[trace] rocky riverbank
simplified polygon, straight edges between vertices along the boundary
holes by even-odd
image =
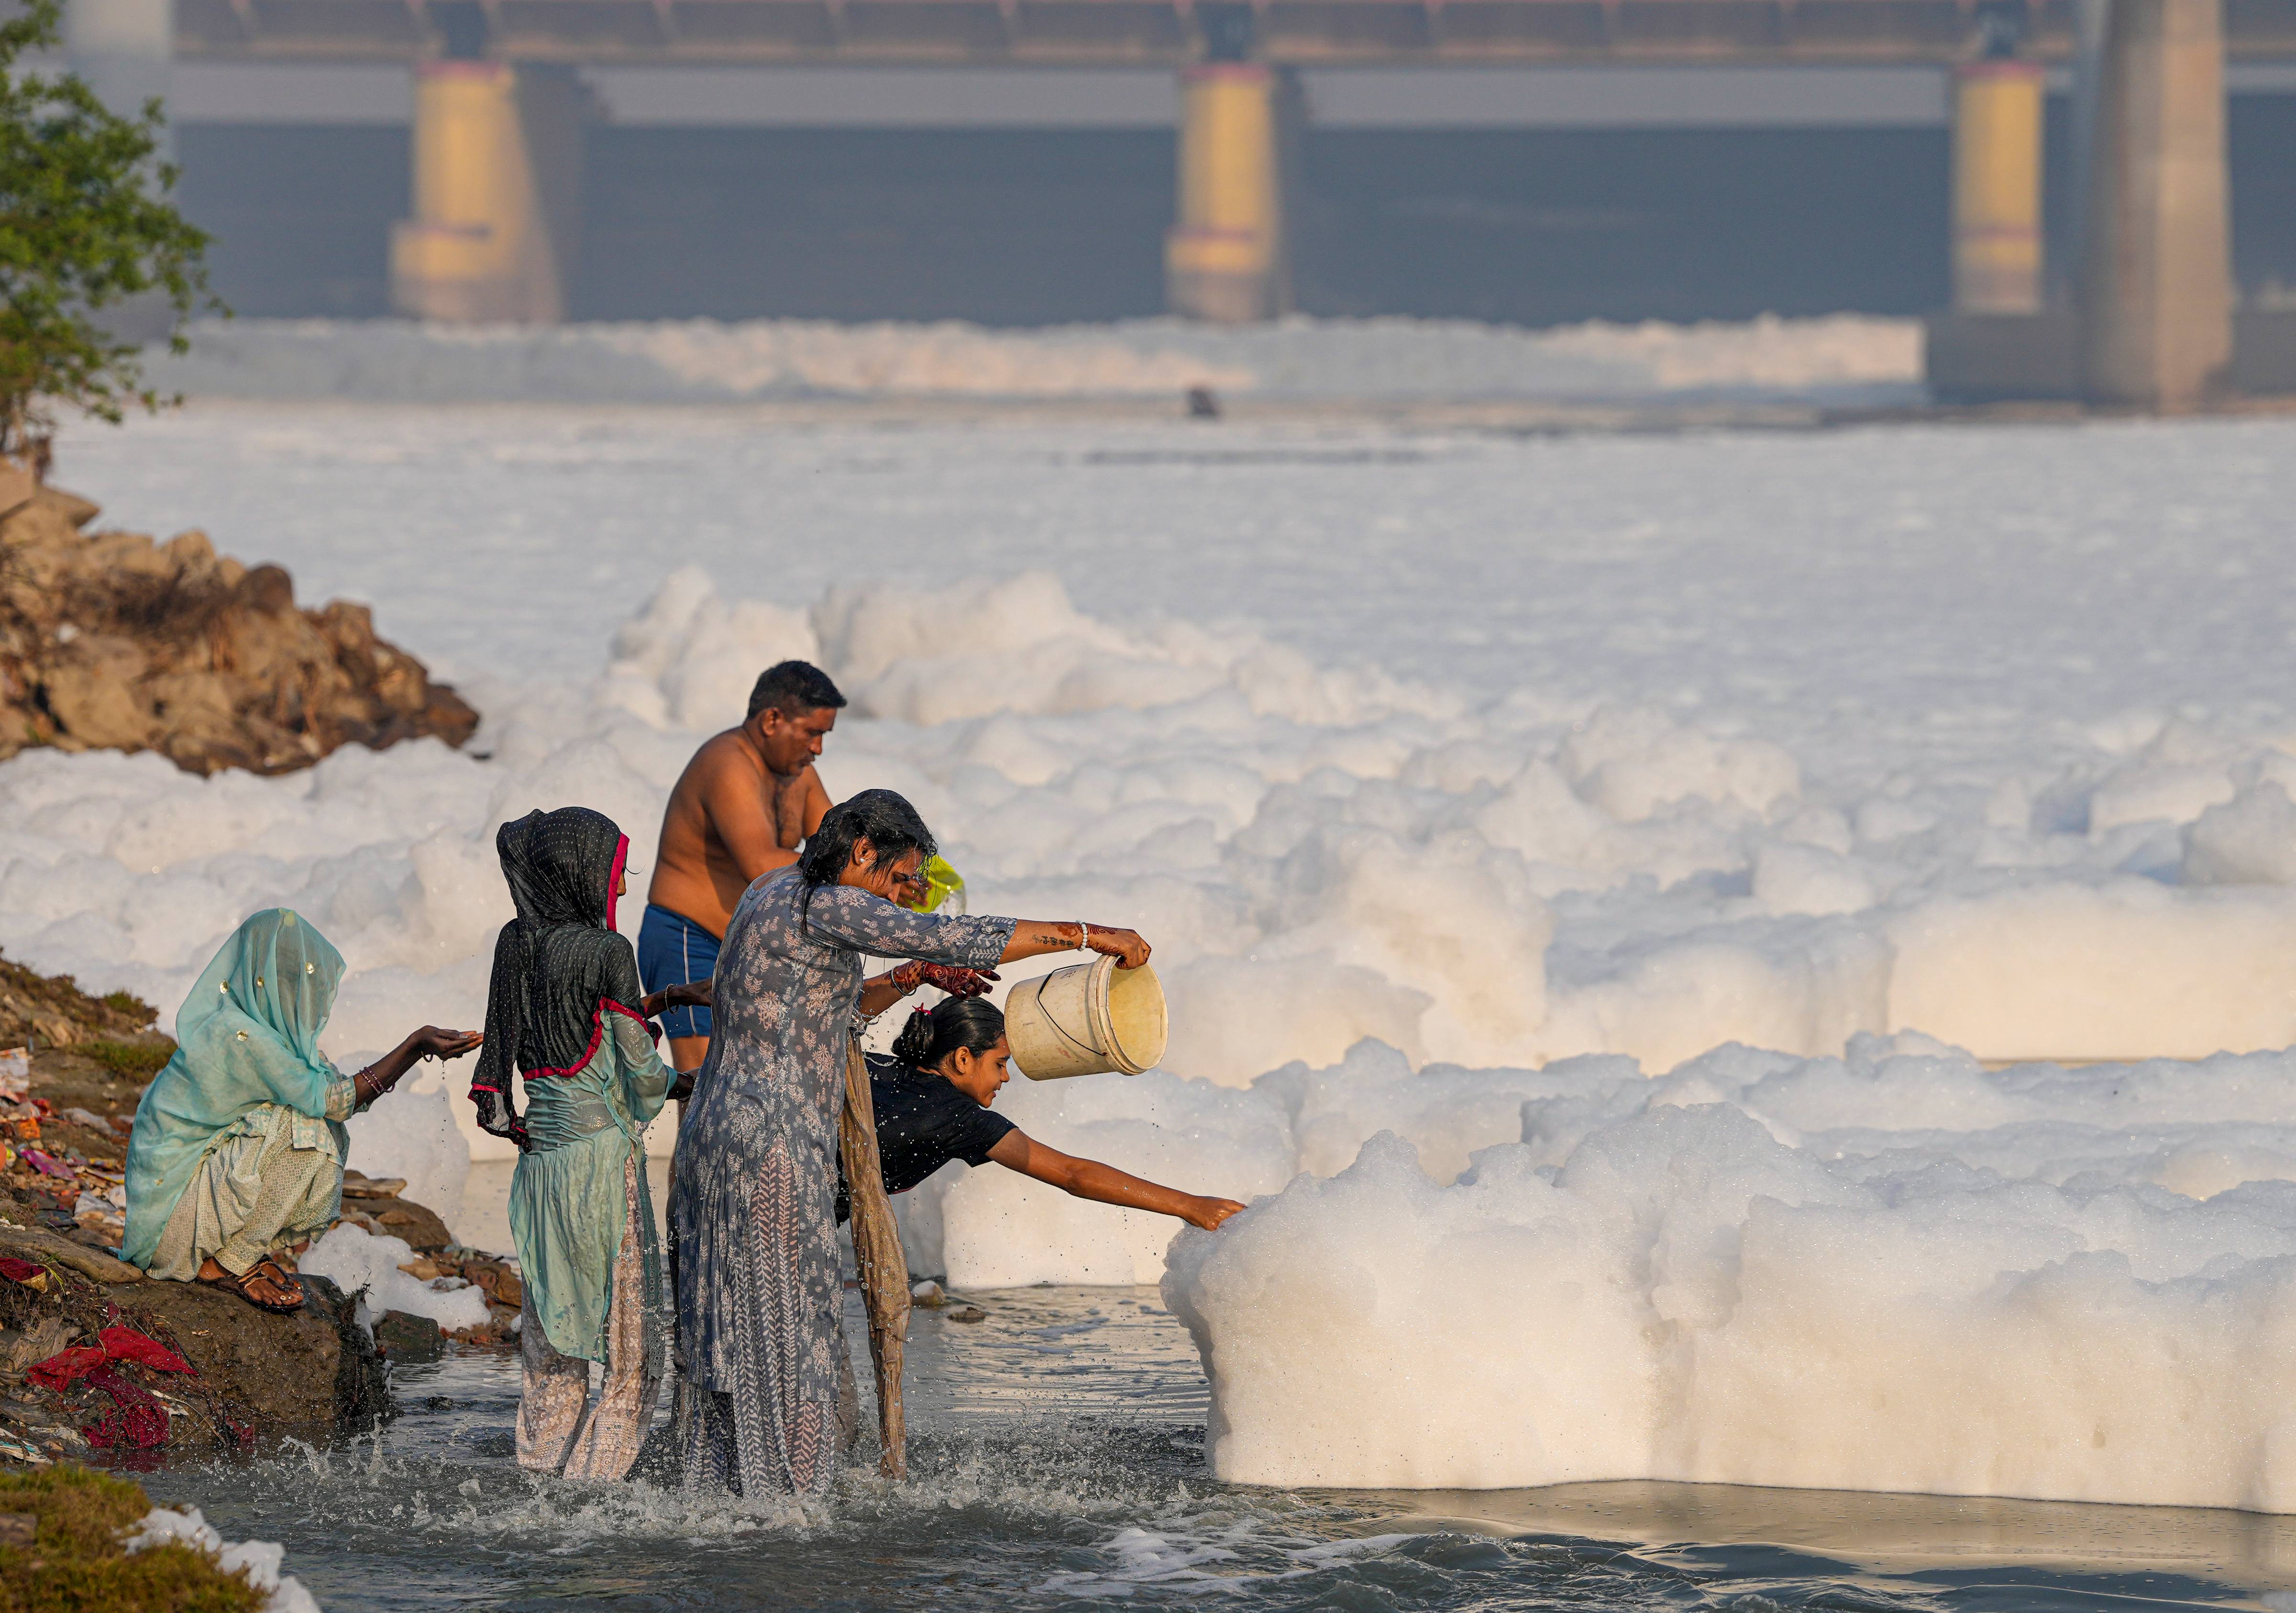
[[[390,1413],[389,1362],[432,1355],[446,1347],[504,1347],[522,1295],[512,1263],[455,1245],[440,1216],[400,1196],[404,1183],[348,1174],[340,1220],[376,1243],[411,1280],[437,1288],[477,1287],[488,1300],[486,1323],[447,1336],[427,1317],[374,1310],[324,1277],[304,1272],[305,1307],[276,1315],[209,1285],[152,1281],[116,1257],[124,1226],[123,1155],[137,1099],[174,1045],[152,1028],[154,1011],[126,994],[92,998],[67,977],[44,977],[0,957],[0,1468],[22,1469],[120,1449],[233,1450],[279,1435],[370,1426]]]
[[[22,471],[0,461],[0,760],[30,747],[160,752],[185,769],[206,775],[231,766],[271,774],[308,766],[341,745],[357,741],[376,749],[428,734],[459,747],[477,727],[478,715],[447,685],[431,682],[422,663],[375,635],[366,607],[336,600],[318,610],[298,609],[287,571],[217,555],[204,534],[185,531],[162,544],[138,533],[84,530],[100,512],[85,499],[34,484]]]

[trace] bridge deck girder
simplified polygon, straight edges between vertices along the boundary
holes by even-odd
[[[176,53],[186,57],[253,60],[415,60],[444,53],[448,37],[482,20],[487,56],[532,62],[759,65],[808,63],[1180,66],[1200,53],[1193,0],[176,0]],[[1255,0],[1260,56],[1276,65],[1790,62],[1871,63],[1947,62],[1965,53],[1973,27],[1974,0]],[[2225,0],[2226,49],[2234,60],[2296,56],[2296,0]],[[2073,50],[2072,0],[2032,0],[2028,51],[2041,61],[2066,60]]]

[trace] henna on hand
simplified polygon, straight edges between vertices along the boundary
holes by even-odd
[[[1151,955],[1151,948],[1144,939],[1130,929],[1094,925],[1086,930],[1083,944],[1095,953],[1116,957],[1120,968],[1136,968],[1145,963]]]
[[[913,965],[921,971],[922,981],[957,999],[984,995],[1001,978],[994,970],[980,970],[933,963]]]

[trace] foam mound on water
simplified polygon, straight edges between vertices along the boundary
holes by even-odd
[[[1211,1462],[1224,1479],[1287,1485],[1493,1486],[1635,1478],[2296,1511],[2295,1429],[2284,1412],[2296,1380],[2296,1056],[2282,1053],[2071,1071],[2048,1065],[1994,1071],[1923,1038],[1861,1039],[1845,1060],[1722,1048],[1658,1081],[1599,1060],[1540,1072],[1456,1071],[1445,1078],[1496,1100],[1519,1090],[1519,1142],[1492,1140],[1455,1181],[1458,1108],[1374,1134],[1337,1175],[1303,1175],[1215,1235],[1187,1232],[1176,1242],[1164,1294],[1194,1335],[1213,1382]],[[1357,1059],[1390,1097],[1425,1078]]]
[[[643,849],[654,846],[666,796],[702,734],[738,720],[755,668],[791,654],[817,659],[854,698],[821,768],[832,796],[887,785],[914,798],[969,880],[974,910],[1130,922],[1154,941],[1174,1030],[1161,1073],[1010,1093],[1006,1107],[1046,1140],[1201,1191],[1243,1197],[1342,1167],[1376,1130],[1426,1131],[1429,1168],[1451,1173],[1559,1063],[1593,1056],[1669,1070],[1729,1041],[1806,1056],[1838,1053],[1854,1036],[1921,1030],[1990,1060],[2192,1058],[2296,1042],[2296,889],[2283,876],[2295,760],[2284,736],[2137,712],[2086,726],[2038,716],[1996,762],[1953,749],[1900,766],[1677,708],[1406,682],[1368,665],[1319,662],[1245,626],[1093,617],[1046,575],[837,588],[812,602],[728,599],[693,570],[673,575],[617,634],[607,668],[589,688],[468,680],[488,717],[467,752],[422,741],[380,754],[348,749],[286,778],[184,775],[156,757],[28,751],[0,766],[0,948],[172,1009],[230,928],[256,907],[292,905],[329,934],[350,965],[326,1045],[349,1069],[422,1024],[480,1025],[494,931],[512,913],[491,844],[497,824],[534,808],[581,804],[609,813]],[[967,1282],[1152,1279],[1170,1223],[1122,1215],[988,1172],[919,1190],[906,1211],[920,1266]],[[351,1162],[453,1216],[466,1159],[509,1152],[476,1130],[455,1071],[427,1072],[357,1125]],[[1341,1063],[1365,1038],[1386,1044],[1406,1082]],[[1522,1071],[1500,1084],[1427,1065]]]
[[[491,1317],[484,1293],[473,1286],[444,1289],[433,1285],[447,1279],[422,1280],[398,1268],[414,1258],[411,1246],[400,1238],[373,1235],[348,1221],[326,1232],[299,1261],[299,1269],[332,1280],[347,1293],[365,1289],[367,1309],[376,1315],[393,1311],[427,1317],[448,1331],[484,1326]]]
[[[848,324],[797,320],[463,328],[381,322],[243,320],[194,327],[189,356],[150,355],[160,384],[200,396],[469,400],[728,402],[816,397],[937,398],[1172,397],[1189,387],[1282,397],[1408,397],[1614,399],[1663,396],[1793,397],[1842,402],[1910,401],[1921,396],[1920,325],[1912,320],[1838,316],[1693,324],[1588,323],[1544,332],[1434,319],[1292,320],[1263,327],[1220,328],[1165,319],[1029,331],[996,331],[958,323]]]

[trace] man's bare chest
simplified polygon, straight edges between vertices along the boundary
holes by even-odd
[[[783,849],[792,850],[797,848],[804,838],[804,806],[806,793],[801,774],[792,779],[769,779],[769,810],[775,826],[777,845]]]

